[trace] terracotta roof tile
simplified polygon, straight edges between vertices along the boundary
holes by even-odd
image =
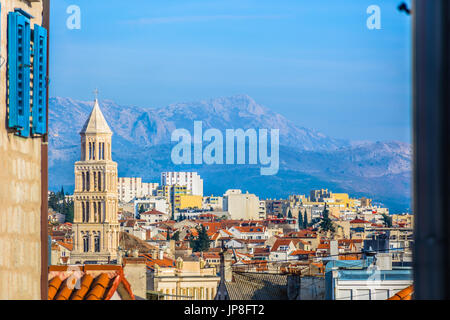
[[[55,297],[54,300],[69,300],[70,297],[72,293],[74,286],[74,279],[76,284],[76,279],[69,278],[64,281],[64,284],[60,290]]]
[[[113,265],[87,265],[79,267],[77,270],[72,271],[66,266],[49,266],[49,277],[52,279],[49,281],[48,300],[109,300],[117,290],[120,284],[122,289],[118,292],[122,298],[129,299],[135,299],[130,286],[124,276],[122,267]],[[80,287],[75,290],[77,282],[81,276]]]
[[[52,301],[57,292],[62,282],[62,281],[60,277],[56,276],[50,281],[48,291],[48,299]]]
[[[73,295],[72,300],[83,300],[89,290],[90,287],[94,279],[91,275],[85,274],[81,280],[80,289],[74,292],[74,297]]]
[[[386,300],[412,300],[412,296],[414,292],[414,288],[413,285],[411,285],[406,288],[398,292],[393,296]]]

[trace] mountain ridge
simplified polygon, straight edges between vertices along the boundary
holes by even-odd
[[[375,142],[355,142],[329,137],[319,131],[298,126],[283,116],[259,104],[247,95],[236,95],[231,97],[214,98],[191,102],[176,103],[162,108],[147,108],[119,105],[111,100],[100,101],[100,107],[113,132],[113,159],[119,163],[119,175],[124,176],[130,175],[141,176],[148,180],[159,181],[159,172],[171,170],[197,170],[205,179],[205,194],[211,193],[219,194],[227,189],[227,182],[239,188],[239,179],[243,180],[241,188],[277,197],[287,196],[285,190],[307,193],[309,188],[321,188],[327,185],[352,194],[365,194],[402,209],[409,208],[411,171],[411,146],[407,143],[395,141]],[[278,176],[262,178],[257,176],[256,166],[193,166],[173,165],[170,160],[170,151],[173,144],[170,139],[171,132],[177,128],[184,128],[193,133],[193,121],[202,121],[204,129],[215,128],[220,130],[241,128],[245,130],[249,128],[280,129],[280,171]],[[93,102],[80,101],[69,98],[54,97],[50,99],[49,124],[49,151],[50,185],[54,187],[73,185],[73,163],[79,159],[79,132],[92,108]],[[215,179],[215,175],[222,176],[223,182],[209,181],[205,178]],[[304,177],[304,182],[298,179],[295,175]],[[274,190],[273,195],[269,191]]]

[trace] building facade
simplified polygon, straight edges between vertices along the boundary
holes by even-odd
[[[264,216],[265,212],[260,209],[260,200],[256,195],[247,193],[242,193],[241,190],[228,190],[223,197],[223,210],[228,212],[232,219],[239,220],[239,219],[250,220],[260,220],[260,217]]]
[[[186,186],[190,191],[192,195],[203,196],[203,181],[200,177],[197,172],[161,172],[161,185],[166,186],[178,185],[181,186]]]
[[[0,246],[0,300],[9,299],[45,299],[47,295],[47,267],[48,261],[47,214],[47,149],[48,63],[49,0],[28,1],[18,0],[0,0],[0,37],[1,41],[0,74],[0,152]],[[29,50],[32,45],[35,50]]]
[[[155,192],[159,185],[158,183],[146,183],[142,182],[142,178],[134,177],[120,177],[118,180],[118,191],[119,201],[124,203],[128,203],[136,198],[143,198],[153,196]]]
[[[75,163],[74,217],[73,229],[74,247],[70,259],[71,263],[108,263],[117,260],[118,256],[119,234],[117,180],[117,163],[112,161],[111,144],[112,133],[100,109],[97,98],[95,100],[93,109],[80,133],[81,137],[81,160]]]

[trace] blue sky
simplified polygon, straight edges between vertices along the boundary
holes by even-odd
[[[60,0],[52,2],[51,47],[51,96],[62,96],[90,100],[96,87],[100,89],[100,98],[113,100],[121,104],[145,107],[161,107],[169,104],[244,93],[253,97],[257,102],[282,114],[297,124],[316,129],[333,137],[357,140],[397,140],[410,142],[411,104],[411,17],[396,10],[400,0],[315,0],[196,0],[128,0]],[[367,7],[374,4],[381,8],[381,30],[370,30],[366,27]],[[74,4],[81,8],[81,30],[66,29],[67,7]]]

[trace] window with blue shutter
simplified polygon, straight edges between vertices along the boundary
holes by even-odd
[[[8,104],[9,108],[8,119],[8,127],[17,129],[17,134],[27,138],[30,134],[30,50],[30,16],[21,10],[17,10],[8,14]]]
[[[33,93],[32,116],[32,134],[46,134],[46,95],[47,73],[47,30],[39,25],[34,25],[33,40],[34,45],[33,48],[34,53],[33,62]]]

